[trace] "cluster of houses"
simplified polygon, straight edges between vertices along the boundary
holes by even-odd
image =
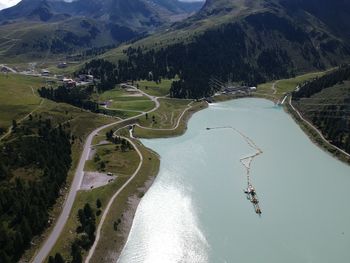
[[[67,78],[63,76],[57,76],[58,80],[62,81],[64,86],[67,87],[72,88],[77,86],[81,86],[93,84],[95,79],[93,75],[82,74],[77,77],[78,78],[73,79],[71,78]]]
[[[246,96],[251,95],[251,93],[256,91],[257,89],[256,87],[242,86],[226,86],[228,87],[223,87],[220,92],[215,93],[215,96],[224,95],[235,95],[238,97],[242,97]],[[208,97],[204,98],[208,103],[212,103],[214,102],[214,98],[212,97]]]
[[[229,94],[233,95],[238,94],[248,94],[257,90],[257,88],[256,87],[242,86],[231,86],[227,87],[222,90],[222,94]]]
[[[62,82],[63,86],[71,88],[78,86],[90,85],[91,84],[95,82],[96,80],[93,75],[86,74],[82,74],[75,78],[69,78],[63,75],[51,75],[50,71],[49,71],[45,69],[41,71],[41,76],[57,80],[57,81]]]

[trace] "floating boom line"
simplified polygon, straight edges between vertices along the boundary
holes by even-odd
[[[255,189],[253,186],[251,178],[251,166],[254,159],[263,153],[262,149],[259,147],[257,145],[251,138],[239,130],[231,126],[223,126],[221,127],[210,127],[206,129],[208,130],[229,129],[240,135],[252,149],[256,150],[257,151],[253,154],[248,156],[240,159],[241,164],[245,167],[246,171],[247,183],[247,188],[248,189],[243,192],[247,194],[248,201],[249,199],[252,203],[254,207],[256,213],[260,215],[261,214],[261,210],[259,206],[259,201],[257,197]]]

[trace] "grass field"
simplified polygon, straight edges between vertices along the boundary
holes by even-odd
[[[114,89],[103,93],[98,96],[97,100],[101,103],[103,102],[108,104],[106,109],[105,109],[108,114],[124,119],[138,115],[143,112],[151,110],[155,105],[152,101],[145,96],[141,95],[141,94],[134,91],[128,91],[119,87]]]
[[[39,78],[23,76],[14,74],[0,74],[0,127],[7,130],[11,125],[13,119],[18,121],[34,110],[40,105],[42,99],[37,95],[36,90],[44,84],[43,80]]]
[[[310,73],[298,76],[294,78],[288,79],[284,79],[277,81],[275,86],[276,90],[276,91],[275,95],[272,87],[274,82],[270,82],[259,85],[256,94],[259,95],[266,96],[270,98],[279,99],[283,97],[286,93],[294,91],[298,85],[308,80],[315,79],[313,78],[319,77],[325,74],[327,71],[323,72],[318,72]]]
[[[85,165],[85,171],[89,171],[93,172],[97,171],[102,172],[111,172],[117,175],[129,175],[133,173],[136,169],[138,164],[137,160],[138,158],[136,151],[130,151],[122,152],[119,147],[114,144],[108,144],[104,145],[100,145],[93,147],[96,152],[94,157],[98,156],[99,160],[93,158],[92,160],[88,160]],[[105,163],[105,167],[102,171],[101,166],[101,162]]]
[[[186,130],[187,126],[187,122],[192,115],[197,112],[207,107],[207,103],[205,102],[197,102],[193,104],[192,104],[191,108],[187,110],[181,119],[179,123],[179,125],[176,129],[172,129],[177,125],[171,125],[167,124],[165,130],[159,129],[146,129],[136,126],[134,130],[134,134],[136,137],[143,138],[147,138],[149,139],[154,138],[158,138],[178,136],[183,134]],[[181,112],[178,107],[177,114],[177,118],[180,116],[182,112],[186,109],[183,104]],[[164,114],[167,114],[165,110]]]
[[[152,101],[148,100],[132,100],[128,101],[115,101],[110,104],[109,109],[113,109],[129,111],[137,111],[142,112],[152,110],[150,109],[154,108],[154,104]]]
[[[170,99],[159,99],[160,105],[159,109],[154,112],[150,113],[146,118],[146,116],[139,118],[139,123],[141,126],[153,128],[159,128],[166,129],[173,128],[176,124],[180,115],[188,106],[191,100]]]
[[[138,88],[150,95],[155,96],[161,97],[166,96],[168,95],[171,87],[171,85],[174,80],[164,79],[162,79],[160,83],[157,83],[153,81],[149,81],[145,80],[139,81],[137,83]]]

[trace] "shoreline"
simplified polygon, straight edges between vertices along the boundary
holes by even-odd
[[[109,262],[113,261],[118,262],[121,254],[126,244],[131,231],[134,220],[136,215],[137,209],[143,197],[143,195],[147,193],[150,188],[153,184],[158,174],[158,170],[155,175],[150,176],[150,178],[145,182],[143,186],[137,189],[137,191],[144,192],[142,196],[137,195],[136,193],[128,197],[126,210],[124,210],[123,215],[124,215],[120,226],[121,229],[119,234],[122,236],[123,242],[116,246],[115,250],[110,252],[106,251],[107,257],[100,262]]]
[[[329,141],[325,142],[323,138],[321,137],[319,133],[323,133],[317,129],[318,133],[307,123],[303,120],[298,115],[292,108],[289,101],[285,104],[281,106],[285,112],[289,114],[293,119],[296,123],[313,143],[328,154],[342,162],[350,166],[350,157],[338,150],[336,146],[330,143]],[[226,99],[220,95],[220,100],[216,101],[214,96],[214,102],[217,103],[232,100],[244,98],[252,98],[265,99],[270,101],[274,103],[276,98],[266,95],[266,96],[253,93],[251,96],[239,97],[227,96]]]
[[[118,227],[118,231],[115,231],[113,236],[114,242],[109,239],[110,243],[106,247],[98,242],[96,246],[96,249],[92,255],[90,262],[105,262],[118,261],[121,254],[127,242],[133,224],[137,209],[143,197],[153,184],[158,175],[160,162],[160,156],[151,149],[146,148],[137,138],[133,139],[129,137],[129,139],[132,139],[138,147],[142,148],[142,152],[146,151],[148,152],[157,158],[158,166],[157,170],[145,177],[139,174],[134,179],[138,181],[137,186],[133,191],[126,196],[119,197],[114,200],[112,206],[116,207],[121,217],[120,217],[122,221]],[[207,108],[209,104],[205,102],[205,106],[201,104],[192,107],[186,110],[179,120],[179,125],[173,129],[163,130],[149,130],[152,136],[142,137],[141,138],[151,139],[154,138],[166,138],[180,136],[186,132],[189,121],[193,115],[203,109]],[[294,120],[312,141],[320,148],[330,153],[337,158],[340,159],[339,157],[328,150],[303,128],[303,121],[298,121],[290,110],[288,105],[283,106],[283,108],[286,112],[291,115]],[[214,103],[218,103],[243,98],[254,98],[265,99],[274,102],[272,99],[264,96],[257,96],[253,94],[249,96],[227,96],[227,95],[214,98]],[[113,222],[108,222],[108,220],[101,226],[101,240],[105,235],[104,233],[112,233],[111,226]],[[115,209],[113,208],[107,211],[108,215],[115,213]],[[137,118],[132,120],[137,123]],[[85,259],[87,254],[83,255]]]
[[[312,126],[307,122],[301,118],[300,117],[297,112],[293,109],[291,104],[288,102],[286,106],[287,107],[283,107],[285,111],[289,114],[302,130],[313,143],[328,154],[340,161],[348,165],[350,165],[350,157],[345,154],[342,152],[334,145],[327,140],[321,137],[322,132],[316,128]],[[302,116],[300,112],[298,113]]]
[[[149,130],[150,132],[154,132],[151,137],[142,137],[133,139],[129,137],[127,138],[134,140],[135,144],[139,147],[144,156],[146,152],[156,157],[158,165],[157,170],[153,174],[149,174],[146,178],[142,178],[142,169],[135,178],[135,180],[141,180],[140,184],[137,184],[137,188],[130,194],[114,200],[112,206],[118,207],[118,204],[124,203],[125,207],[121,209],[113,209],[113,207],[106,213],[110,215],[114,213],[114,217],[116,218],[116,214],[121,214],[121,219],[120,226],[118,226],[118,231],[116,231],[116,235],[113,235],[115,245],[104,241],[102,240],[108,236],[103,233],[110,233],[111,229],[111,220],[104,222],[101,228],[101,242],[98,242],[89,262],[112,262],[110,261],[118,262],[120,256],[127,242],[133,224],[137,209],[143,197],[153,184],[158,175],[161,158],[158,154],[151,149],[146,148],[139,139],[164,138],[174,137],[183,135],[186,132],[188,123],[192,116],[196,113],[208,107],[207,102],[205,106],[202,104],[194,106],[185,110],[185,111],[179,120],[179,124],[174,129],[162,130]],[[102,243],[108,243],[106,248]],[[128,187],[133,187],[129,185]]]

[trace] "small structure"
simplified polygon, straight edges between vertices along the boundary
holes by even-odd
[[[94,76],[92,75],[83,74],[79,75],[79,81],[84,82],[92,83],[94,80]]]
[[[41,75],[45,77],[48,77],[50,75],[50,71],[45,69],[44,68],[41,72]]]
[[[255,212],[259,215],[263,214],[262,213],[262,211],[259,205],[259,202],[255,188],[249,183],[248,182],[248,186],[246,190],[244,190],[244,192],[247,196],[247,198],[253,205]]]
[[[105,107],[106,108],[109,104],[109,102],[107,101],[101,101],[103,102],[99,102],[99,104],[101,107]]]
[[[256,91],[257,89],[257,87],[250,87],[250,91]]]
[[[58,75],[56,76],[57,80],[62,81],[66,78],[62,75]]]
[[[65,87],[72,88],[76,87],[76,81],[72,80],[74,79],[69,79],[65,78],[63,80],[63,84]]]
[[[62,62],[58,64],[57,67],[57,68],[62,69],[67,67],[67,63],[66,62]]]
[[[89,82],[93,82],[94,80],[94,76],[92,75],[88,75],[86,76],[87,78],[88,83]]]

